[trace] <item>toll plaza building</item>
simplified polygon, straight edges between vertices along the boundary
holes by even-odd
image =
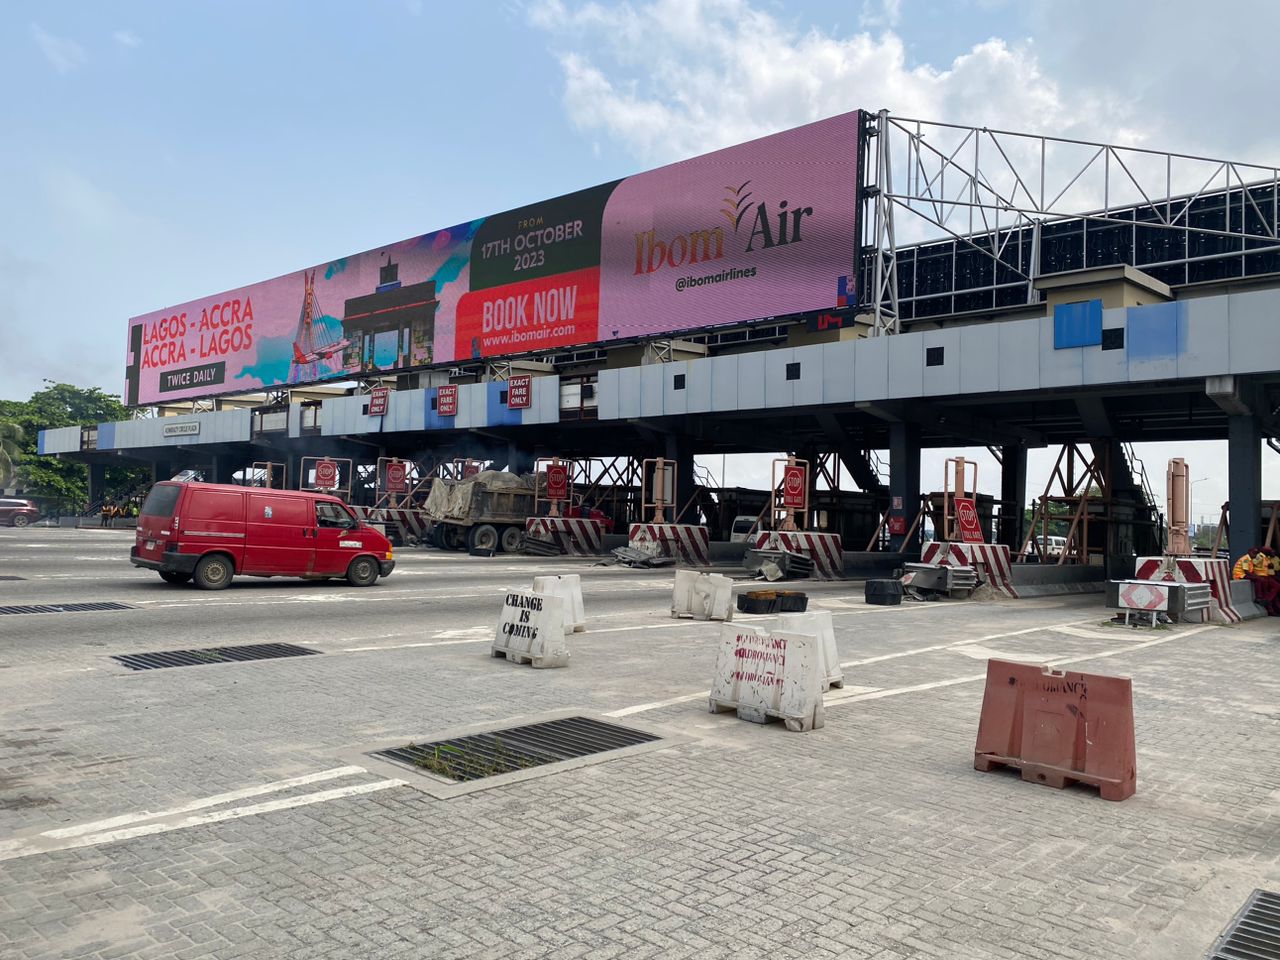
[[[1280,177],[1275,169],[858,112],[348,259],[341,276],[330,265],[226,294],[252,307],[256,344],[271,342],[275,316],[293,358],[256,379],[235,372],[268,367],[260,354],[199,364],[199,383],[163,392],[165,370],[144,370],[146,339],[156,317],[186,316],[186,350],[199,354],[201,301],[134,319],[127,393],[135,419],[41,432],[38,452],[88,463],[92,500],[100,497],[107,464],[142,463],[160,480],[193,469],[209,481],[310,484],[316,457],[351,461],[345,492],[357,504],[377,501],[380,461],[405,460],[423,477],[461,458],[521,472],[550,457],[583,463],[584,483],[619,507],[619,524],[642,519],[637,474],[645,458],[673,460],[684,519],[718,528],[728,495],[697,474],[694,457],[727,453],[791,453],[815,465],[810,484],[843,468],[864,494],[858,521],[815,507],[805,521],[813,529],[842,527],[846,551],[918,552],[923,525],[908,523],[937,481],[920,477],[921,450],[988,446],[1001,461],[1000,495],[982,507],[989,538],[1019,553],[1032,533],[1025,519],[1027,449],[1055,446],[1086,481],[1060,493],[1097,521],[1074,559],[1120,576],[1135,555],[1161,551],[1161,525],[1127,446],[1140,441],[1227,440],[1232,557],[1264,538],[1260,449],[1275,435],[1280,399]],[[646,203],[643,223],[671,224],[661,204],[708,196],[727,212],[671,230],[609,230]],[[840,158],[825,181],[790,182],[769,165],[798,143]],[[1075,208],[1033,183],[1085,183],[1097,174],[1107,186]],[[1116,173],[1130,152],[1158,161],[1162,189]],[[1036,144],[1085,148],[1080,168],[1055,168]],[[1004,153],[1034,168],[1003,179],[988,168]],[[963,162],[936,147],[943,135],[971,145]],[[575,224],[539,245],[529,224]],[[752,283],[785,264],[798,273],[772,287]],[[899,244],[909,221],[931,239]],[[1216,177],[1177,176],[1207,166]],[[458,261],[470,257],[465,290]]]

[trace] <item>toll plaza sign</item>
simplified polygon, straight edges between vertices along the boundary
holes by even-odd
[[[802,465],[794,464],[784,466],[782,506],[788,510],[795,511],[807,511],[807,469]]]
[[[129,321],[125,397],[129,406],[331,380],[370,377],[470,360],[516,356],[571,346],[603,344],[773,317],[835,311],[854,300],[851,272],[857,253],[858,148],[862,114],[855,111],[596,187],[436,231],[268,280],[137,316]]]
[[[984,538],[974,498],[954,497],[957,523],[964,543],[984,543]]]

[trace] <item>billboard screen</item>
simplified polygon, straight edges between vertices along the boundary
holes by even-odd
[[[859,113],[853,112],[537,204],[448,228],[129,320],[126,402],[136,405],[389,373],[436,365],[632,339],[833,308],[852,302],[857,230]]]

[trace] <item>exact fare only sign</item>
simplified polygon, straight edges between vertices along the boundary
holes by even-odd
[[[437,402],[437,414],[442,417],[452,417],[457,415],[458,401],[458,388],[456,384],[438,387]]]
[[[532,375],[516,375],[508,378],[508,398],[507,405],[509,409],[530,409],[532,404]]]

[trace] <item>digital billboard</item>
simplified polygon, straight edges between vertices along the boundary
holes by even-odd
[[[632,339],[833,308],[852,302],[857,233],[859,113],[853,112],[557,198],[448,228],[129,320],[126,402],[136,405],[391,373],[430,366]]]

